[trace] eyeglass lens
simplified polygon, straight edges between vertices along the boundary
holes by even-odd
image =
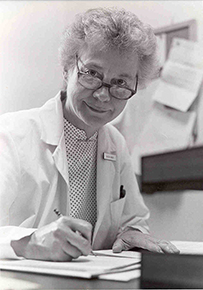
[[[78,74],[79,80],[79,82],[85,87],[89,89],[97,89],[103,85],[103,81],[98,78],[96,78],[86,74],[82,74],[80,73]],[[109,91],[111,94],[113,96],[120,99],[130,98],[132,96],[132,92],[130,90],[116,86],[109,86]]]

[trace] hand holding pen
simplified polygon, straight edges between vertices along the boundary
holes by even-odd
[[[84,220],[72,218],[65,216],[63,216],[51,223],[35,230],[33,234],[16,241],[12,241],[12,246],[17,256],[23,257],[29,259],[52,261],[70,261],[77,258],[82,255],[85,256],[89,255],[91,252],[91,247],[92,225]]]
[[[59,210],[55,208],[54,211],[58,217],[62,217],[63,216]],[[91,254],[95,256],[97,255],[91,250]],[[78,231],[75,232],[81,236],[81,233]]]

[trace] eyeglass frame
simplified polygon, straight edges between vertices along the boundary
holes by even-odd
[[[87,89],[91,90],[95,90],[95,91],[99,89],[104,86],[108,88],[109,94],[113,97],[120,100],[127,100],[131,98],[131,97],[137,93],[138,83],[138,74],[136,74],[136,81],[135,88],[134,90],[125,86],[117,86],[115,87],[122,88],[126,89],[130,91],[131,91],[131,96],[126,98],[120,98],[116,97],[110,93],[110,88],[116,85],[111,85],[107,83],[103,82],[102,78],[96,77],[95,78],[99,79],[101,82],[101,86],[97,87],[99,88],[93,89],[87,88]],[[87,75],[87,73],[86,72],[82,72],[79,68],[78,61],[80,60],[84,67],[86,67],[85,65],[79,57],[77,53],[76,55],[76,64],[77,70],[78,80],[81,85],[86,88],[79,80],[80,75]]]

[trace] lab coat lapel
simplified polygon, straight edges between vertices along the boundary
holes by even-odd
[[[108,127],[104,127],[99,131],[98,140],[97,163],[97,224],[96,222],[93,238],[93,245],[95,240],[99,238],[98,232],[101,227],[104,220],[106,210],[107,210],[111,201],[111,193],[112,183],[114,179],[115,171],[115,161],[108,160],[104,159],[104,153],[108,153],[114,155],[116,154],[115,150],[115,146],[110,137],[108,131]]]
[[[59,143],[55,150],[53,154],[53,158],[55,162],[55,164],[58,170],[66,182],[69,187],[68,174],[68,164],[66,154],[65,142],[64,138],[64,134],[63,133],[60,139]]]
[[[41,139],[46,143],[53,146],[53,151],[52,155],[56,166],[58,170],[68,185],[68,166],[67,162],[63,162],[66,160],[66,151],[64,137],[63,111],[61,99],[61,95],[60,93],[54,98],[47,102],[40,110],[40,117],[42,126],[41,127]]]

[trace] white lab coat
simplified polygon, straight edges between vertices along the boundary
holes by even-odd
[[[0,210],[1,218],[0,237],[1,257],[16,257],[10,245],[10,241],[30,234],[37,229],[57,219],[54,208],[58,208],[64,215],[69,215],[69,191],[68,168],[64,138],[63,123],[63,111],[60,92],[55,98],[50,99],[43,107],[2,115],[0,119]],[[93,249],[100,249],[111,248],[118,234],[127,227],[132,227],[147,233],[148,229],[146,220],[149,216],[149,212],[140,194],[124,139],[114,126],[108,124],[99,130],[98,139],[97,162],[97,222],[95,226],[92,243]],[[103,158],[105,152],[116,157],[116,160],[107,160]],[[125,187],[126,193],[125,198],[120,198],[120,185]]]

